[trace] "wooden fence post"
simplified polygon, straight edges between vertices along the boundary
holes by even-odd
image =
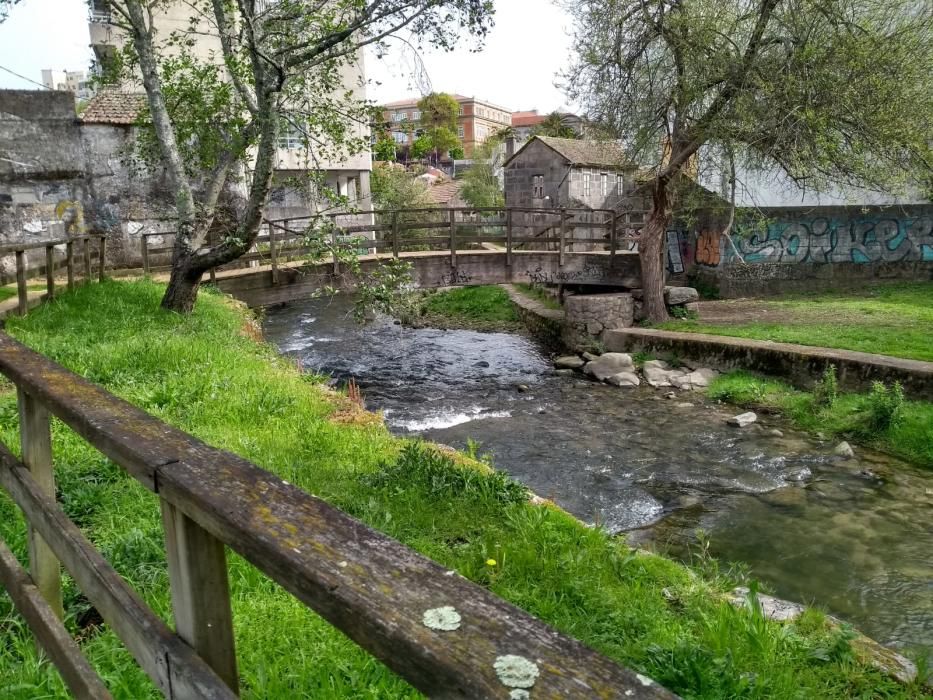
[[[332,256],[333,272],[335,276],[339,273],[338,240],[336,217],[333,217],[332,221],[331,236]]]
[[[561,208],[560,213],[559,249],[559,258],[558,263],[561,268],[564,264],[564,252],[566,229],[566,223],[565,210]]]
[[[142,233],[140,238],[141,244],[141,253],[144,275],[148,275],[150,269],[149,265],[148,246],[148,240],[146,234]]]
[[[216,284],[216,268],[212,266],[209,271],[209,280],[211,284]],[[208,229],[208,243],[210,247],[213,247],[215,242],[213,230]]]
[[[70,291],[74,289],[75,282],[74,267],[74,244],[72,240],[66,241],[66,257],[67,279],[68,290]]]
[[[511,267],[512,263],[512,248],[513,226],[512,210],[507,208],[506,213],[506,263],[507,267]]]
[[[238,690],[238,679],[228,578],[224,545],[167,500],[160,499],[166,547],[174,621],[177,634],[192,647],[231,689],[235,694]]]
[[[25,251],[21,250],[15,251],[18,301],[18,311],[19,315],[25,315],[28,310],[28,292],[26,284],[26,264]]]
[[[99,248],[98,253],[99,261],[98,282],[105,282],[106,254],[106,248],[107,240],[105,236],[101,236],[99,239]]]
[[[53,470],[49,411],[43,405],[20,388],[18,398],[22,459],[39,488],[51,498],[55,499],[55,486]],[[29,526],[28,537],[30,571],[35,584],[59,620],[64,618],[62,597],[60,563],[44,539]]]
[[[394,259],[399,257],[399,231],[398,212],[393,210],[392,215],[392,233],[393,255]]]
[[[617,216],[614,211],[609,215],[611,216],[610,231],[610,269],[614,269],[617,241],[616,243],[617,235]]]
[[[54,297],[55,287],[54,272],[55,274],[54,247],[50,245],[45,247],[46,257],[46,273],[47,295],[47,299],[50,300]]]
[[[83,253],[85,274],[84,279],[84,283],[89,283],[92,277],[92,263],[90,245],[90,237],[85,237],[83,240]]]
[[[271,264],[272,285],[278,285],[279,281],[279,275],[277,253],[275,238],[275,226],[271,223],[267,222],[269,240]]]
[[[452,268],[456,268],[457,264],[456,230],[456,211],[452,209],[449,213],[450,259],[450,264]]]

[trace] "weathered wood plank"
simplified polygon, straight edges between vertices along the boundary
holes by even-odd
[[[97,609],[106,622],[120,638],[143,669],[167,698],[181,699],[216,698],[230,699],[236,697],[208,665],[151,610],[116,572],[51,498],[42,492],[27,469],[0,443],[0,483],[58,555],[82,591]]]
[[[47,297],[48,301],[54,298],[55,288],[55,271],[54,246],[50,245],[47,245],[45,250],[46,254],[46,277]]]
[[[235,456],[217,453],[214,458],[168,465],[158,470],[158,493],[226,543],[428,696],[438,698],[508,698],[510,690],[499,678],[494,665],[501,656],[514,655],[531,661],[540,673],[530,695],[535,698],[668,698],[675,697],[652,681],[623,668],[498,597],[314,497]],[[441,632],[424,624],[426,611],[451,605],[461,617],[459,629]]]
[[[174,618],[176,631],[226,683],[235,692],[239,689],[229,586],[224,545],[170,503],[161,498],[160,503],[164,530]]]
[[[75,285],[74,264],[74,244],[73,240],[68,240],[66,243],[66,257],[67,279],[67,287],[69,291],[73,290]]]
[[[37,640],[58,670],[72,695],[81,700],[109,700],[112,696],[55,613],[48,605],[33,581],[1,539],[0,542],[0,584],[5,588],[18,612],[26,621]]]
[[[84,238],[83,243],[84,274],[84,282],[87,283],[91,281],[92,277],[92,260],[90,244],[90,238]]]
[[[98,261],[99,265],[98,276],[98,281],[102,282],[105,280],[106,264],[106,255],[107,239],[104,235],[99,238]]]
[[[26,314],[28,310],[28,292],[26,284],[26,260],[24,251],[19,250],[15,252],[18,305],[18,313],[22,316]]]
[[[49,413],[45,407],[20,387],[18,394],[21,452],[25,463],[37,485],[45,494],[54,500],[55,490]],[[62,600],[61,573],[59,561],[43,538],[30,525],[28,532],[30,567],[32,577],[49,606],[60,619],[64,617]]]

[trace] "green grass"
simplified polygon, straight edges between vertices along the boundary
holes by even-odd
[[[494,327],[511,327],[519,324],[519,317],[505,290],[499,286],[490,285],[458,288],[427,294],[422,301],[423,316],[429,320],[446,321],[450,323],[477,328]]]
[[[5,286],[0,286],[0,303],[8,299],[16,297],[18,293],[16,285],[9,285]],[[27,285],[27,290],[32,291],[45,291],[45,285],[38,285],[34,284],[32,285]]]
[[[514,285],[521,293],[542,303],[547,309],[558,310],[562,309],[560,302],[551,295],[546,293],[540,286],[524,283],[518,283]]]
[[[41,352],[161,418],[217,446],[239,454],[380,529],[687,698],[920,698],[918,687],[905,688],[853,659],[844,635],[827,627],[825,617],[816,610],[787,625],[768,622],[753,610],[734,609],[717,596],[734,583],[717,574],[715,562],[704,562],[703,574],[657,556],[634,553],[622,541],[585,527],[560,510],[527,504],[509,480],[392,437],[381,423],[348,410],[348,402],[298,372],[294,365],[242,334],[245,312],[206,290],[189,318],[163,312],[157,307],[163,288],[149,281],[86,285],[20,319],[8,321],[8,331]],[[242,560],[231,555],[229,565],[242,691],[249,698],[417,698],[411,688]],[[56,421],[52,434],[60,499],[65,510],[159,614],[170,619],[170,603],[157,499]],[[6,698],[66,697],[65,689],[51,665],[38,657],[28,631],[0,593],[0,696]],[[118,698],[155,698],[157,693],[108,629],[84,628],[82,647]],[[25,529],[13,504],[0,496],[0,535],[25,558]],[[15,398],[9,389],[0,395],[0,437],[8,446],[17,443]],[[65,599],[68,625],[74,630],[89,606],[67,580]]]
[[[933,282],[877,286],[861,292],[831,292],[764,302],[765,308],[786,314],[786,319],[778,323],[754,322],[731,325],[709,325],[699,321],[672,321],[658,326],[664,329],[748,338],[852,350],[929,361],[933,360]]]
[[[933,468],[933,403],[918,401],[904,401],[902,419],[895,425],[878,430],[871,425],[870,394],[843,393],[829,406],[820,403],[812,392],[799,390],[779,380],[767,379],[742,370],[719,376],[708,389],[708,397],[752,408],[763,408],[780,411],[799,427],[814,432],[821,432],[828,437],[856,440],[923,466]]]

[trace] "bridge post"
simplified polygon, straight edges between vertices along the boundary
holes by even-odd
[[[149,263],[148,248],[147,235],[144,233],[141,234],[141,253],[144,275],[149,275],[150,268]]]
[[[211,284],[216,284],[216,271],[215,267],[211,267],[209,271],[209,279]],[[208,243],[211,248],[214,244],[214,236],[213,231],[209,229],[207,234],[208,238]]]
[[[28,292],[26,282],[26,264],[25,251],[21,250],[15,251],[18,304],[18,312],[21,316],[26,314],[28,309]]]
[[[50,428],[50,415],[47,408],[23,390],[18,389],[18,402],[22,460],[30,472],[37,485],[45,494],[54,499],[55,491]],[[42,596],[59,619],[64,619],[62,596],[60,563],[47,543],[30,524],[28,528],[28,541],[30,573]]]
[[[452,268],[456,268],[457,264],[456,249],[456,231],[455,222],[456,210],[451,209],[449,213],[449,225],[450,247],[450,255],[451,257],[450,264]]]
[[[399,256],[399,231],[398,212],[393,210],[391,223],[392,227],[392,235],[393,257],[397,259]]]
[[[617,217],[615,211],[612,211],[610,215],[611,219],[610,226],[610,261],[609,265],[611,271],[614,268],[616,249],[617,227]]]
[[[90,237],[85,236],[83,240],[83,249],[84,269],[85,273],[84,278],[84,283],[89,283],[92,276],[92,268],[90,244]]]
[[[46,273],[47,295],[47,299],[50,300],[54,297],[55,286],[54,275],[54,246],[49,245],[45,247],[46,257]]]
[[[559,252],[558,261],[559,267],[563,267],[564,263],[564,254],[566,230],[566,211],[562,207],[560,210],[560,220],[559,243]]]
[[[275,226],[270,222],[266,222],[268,230],[270,251],[272,284],[277,286],[279,282],[279,275],[277,253],[275,237]]]
[[[333,271],[334,275],[338,275],[339,271],[338,242],[336,217],[332,215],[333,227],[332,225],[331,235],[332,255]]]
[[[107,239],[105,235],[101,235],[99,239],[98,260],[99,264],[98,277],[98,282],[105,282],[106,251]]]

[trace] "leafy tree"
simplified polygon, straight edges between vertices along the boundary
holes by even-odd
[[[459,146],[460,142],[457,133],[459,110],[459,103],[450,95],[443,93],[432,93],[422,98],[418,103],[418,108],[421,114],[420,121],[421,130],[430,145],[429,150],[434,152],[434,163],[437,163],[439,155]]]
[[[697,157],[717,163],[720,172],[748,171],[781,172],[801,186],[855,185],[894,193],[928,176],[932,168],[933,120],[921,117],[933,111],[933,6],[913,0],[640,0],[565,0],[565,8],[575,17],[575,61],[564,77],[568,96],[586,108],[587,116],[625,143],[632,158],[654,172],[647,189],[652,203],[639,245],[646,312],[653,322],[667,317],[663,299],[663,243],[678,181],[688,176]]]
[[[504,194],[497,174],[503,165],[499,140],[493,137],[475,147],[473,157],[473,165],[464,173],[460,196],[473,207],[499,207],[504,206],[505,202]]]
[[[423,134],[415,139],[412,144],[410,153],[411,157],[417,160],[425,158],[434,148],[431,138],[425,134]]]
[[[557,112],[552,112],[539,124],[532,128],[530,132],[531,136],[545,136],[575,139],[581,137],[570,124],[571,115],[564,114]]]
[[[376,141],[373,150],[373,156],[375,160],[391,162],[395,160],[396,156],[396,143],[392,139],[383,137]]]
[[[394,210],[423,208],[431,206],[431,201],[428,195],[427,187],[424,182],[418,179],[401,164],[385,163],[375,163],[371,178],[371,191],[374,210]]]
[[[488,29],[493,8],[484,0],[327,0],[280,0],[273,2],[198,0],[184,4],[192,9],[189,28],[168,34],[156,29],[166,5],[165,0],[110,0],[113,22],[128,38],[122,53],[125,80],[141,78],[150,105],[145,122],[152,136],[150,153],[164,169],[176,204],[176,232],[171,277],[162,306],[182,313],[192,310],[203,272],[241,257],[255,242],[276,162],[279,135],[285,130],[302,143],[313,190],[324,186],[312,176],[318,159],[333,159],[368,148],[362,126],[370,122],[370,109],[342,81],[342,69],[356,60],[365,45],[377,44],[403,28],[436,47],[451,49],[461,29],[482,38]],[[195,50],[198,41],[211,41],[215,49],[208,59]],[[220,241],[212,245],[207,241],[211,227],[221,228]],[[220,207],[225,193],[227,214]]]
[[[453,160],[460,160],[464,159],[465,155],[463,147],[459,145],[450,148],[448,152],[450,156]]]

